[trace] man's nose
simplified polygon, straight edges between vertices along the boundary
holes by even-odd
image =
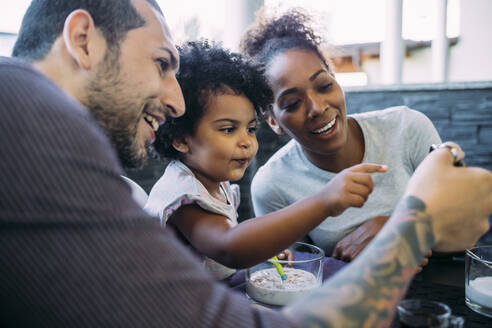
[[[185,112],[185,104],[182,91],[180,86],[175,76],[171,76],[162,82],[163,94],[160,100],[167,115],[174,117],[182,116]]]

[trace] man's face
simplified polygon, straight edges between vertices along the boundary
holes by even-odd
[[[89,108],[106,131],[117,150],[123,166],[131,168],[142,166],[147,160],[147,147],[151,146],[155,139],[155,132],[159,126],[164,123],[167,115],[177,117],[184,113],[185,106],[181,90],[175,77],[179,64],[179,58],[168,28],[163,16],[152,8],[145,0],[134,0],[134,6],[146,22],[144,26],[129,31],[126,36],[120,44],[119,51],[112,49],[107,50],[105,58],[99,65],[88,83],[87,94],[85,105]]]

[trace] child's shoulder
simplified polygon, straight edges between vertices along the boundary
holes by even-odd
[[[195,177],[189,168],[182,162],[175,160],[169,163],[166,168],[164,173],[154,185],[149,195],[149,199],[147,203],[157,200],[160,202],[164,199],[174,199],[183,194],[194,194],[198,195],[201,191],[198,180]]]

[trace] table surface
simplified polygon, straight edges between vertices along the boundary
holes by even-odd
[[[464,317],[465,321],[465,327],[470,328],[492,327],[492,318],[487,317],[477,313],[468,308],[465,303],[465,290],[464,286],[465,280],[465,268],[464,253],[456,253],[440,257],[433,257],[429,259],[429,264],[424,268],[422,272],[415,277],[410,285],[405,298],[418,298],[439,301],[449,305],[454,315],[458,315]],[[391,327],[393,328],[400,327],[398,320],[396,318]]]
[[[469,328],[482,327],[492,327],[492,319],[479,314],[471,310],[465,305],[464,272],[464,257],[463,253],[453,253],[430,258],[429,263],[413,280],[409,288],[405,298],[420,298],[439,301],[446,303],[451,307],[453,314],[465,317],[465,327]],[[245,294],[245,270],[239,270],[236,274],[224,281],[229,287]],[[323,281],[327,279],[337,271],[347,264],[346,263],[330,257],[326,257],[324,263]],[[394,328],[400,327],[396,317],[391,327]],[[267,306],[273,309],[281,307]],[[256,303],[252,299],[251,303]]]

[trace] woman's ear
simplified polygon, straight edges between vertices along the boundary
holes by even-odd
[[[186,138],[179,138],[181,139],[177,139],[173,140],[172,144],[174,148],[178,151],[182,153],[187,153],[189,152],[189,148]]]
[[[274,132],[279,135],[281,135],[285,132],[283,130],[272,115],[265,112],[264,117],[266,121]]]

